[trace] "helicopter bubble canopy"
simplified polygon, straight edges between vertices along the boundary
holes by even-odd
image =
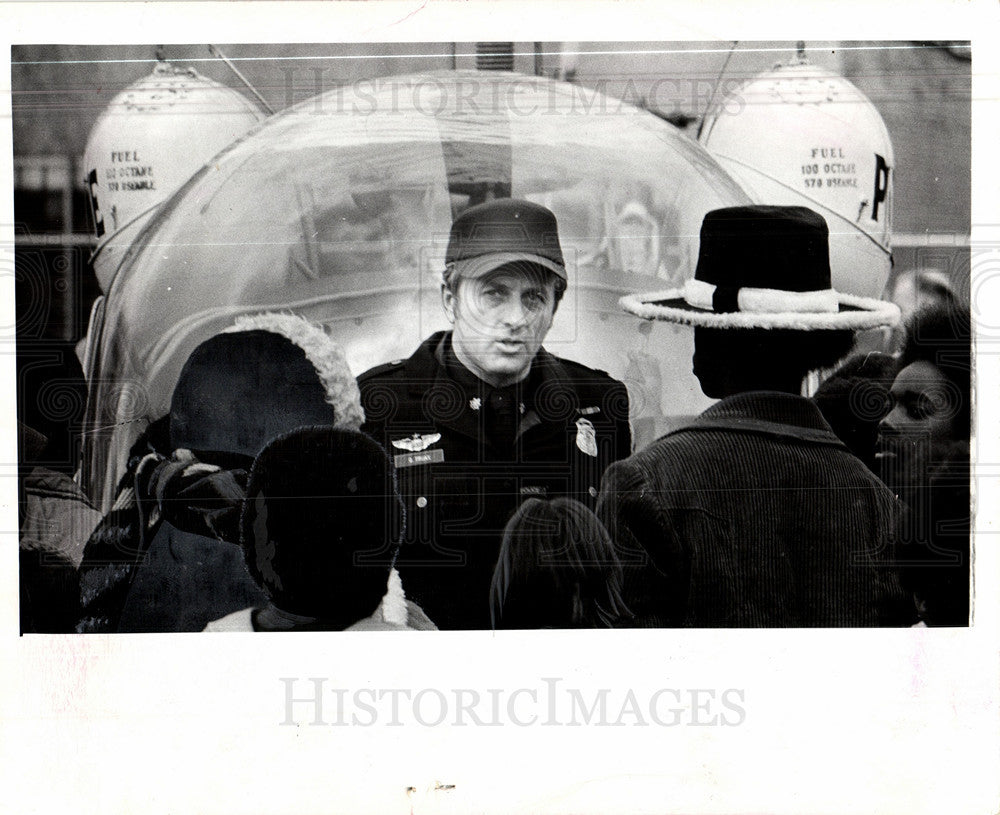
[[[554,210],[570,281],[545,345],[551,352],[607,371],[629,385],[636,438],[647,441],[674,417],[696,414],[708,404],[691,372],[692,339],[687,331],[637,320],[621,311],[616,302],[624,293],[676,286],[693,275],[701,219],[710,209],[749,203],[749,197],[701,146],[652,114],[578,85],[516,74],[467,71],[389,77],[338,88],[280,113],[217,157],[165,204],[135,241],[108,294],[92,390],[89,420],[94,428],[114,428],[109,435],[93,434],[90,478],[94,499],[105,500],[122,469],[129,445],[148,422],[167,413],[172,390],[183,362],[197,344],[232,324],[237,315],[268,310],[294,311],[320,324],[343,345],[354,372],[410,355],[428,334],[447,327],[440,299],[441,275],[451,220],[466,207],[494,197],[524,197]]]
[[[113,273],[132,239],[158,203],[162,202],[207,161],[264,118],[264,113],[240,93],[190,69],[159,62],[151,74],[132,84],[115,96],[98,118],[89,135],[83,161],[85,180],[90,196],[92,222],[99,245],[92,262],[101,288],[106,292]]]
[[[885,123],[872,102],[844,77],[823,68],[799,61],[762,73],[723,99],[704,122],[699,140],[759,203],[808,206],[823,215],[829,224],[832,283],[838,290],[864,297],[880,297],[891,268],[893,146]]]

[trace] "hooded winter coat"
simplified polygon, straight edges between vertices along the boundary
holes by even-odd
[[[170,415],[152,424],[132,449],[115,505],[100,523],[86,546],[80,574],[81,611],[77,631],[201,631],[208,622],[240,609],[267,602],[245,568],[238,538],[238,516],[252,459],[271,437],[306,423],[358,428],[363,418],[357,387],[340,346],[317,327],[291,314],[264,314],[238,319],[233,327],[201,344],[188,359],[175,388]]]

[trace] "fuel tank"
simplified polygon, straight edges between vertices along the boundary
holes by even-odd
[[[92,262],[101,288],[105,293],[119,261],[142,221],[203,164],[265,117],[264,113],[240,93],[188,69],[160,61],[150,75],[139,80],[114,97],[93,126],[85,149],[83,165],[91,205],[92,223],[99,243]],[[118,231],[132,227],[122,239],[113,240]]]
[[[758,203],[808,206],[823,215],[829,224],[832,283],[834,288],[863,297],[880,297],[891,269],[893,147],[884,121],[872,102],[847,79],[831,71],[799,60],[760,74],[724,98],[704,121],[700,141]]]

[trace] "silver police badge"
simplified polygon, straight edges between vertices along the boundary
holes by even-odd
[[[592,457],[597,457],[598,453],[596,438],[596,432],[592,422],[585,418],[579,418],[576,422],[577,431],[576,440],[576,446],[584,453]]]

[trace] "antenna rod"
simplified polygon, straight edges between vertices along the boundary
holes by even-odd
[[[229,59],[221,51],[217,46],[209,44],[208,48],[212,55],[219,58],[226,64],[253,95],[261,106],[269,115],[273,115],[275,111],[271,107],[264,98],[251,84]]]
[[[733,41],[732,45],[720,70],[716,84],[712,91],[708,104],[699,124],[695,138],[696,140],[700,139],[707,117],[711,114],[714,103],[716,97],[724,75],[730,61],[739,41]]]

